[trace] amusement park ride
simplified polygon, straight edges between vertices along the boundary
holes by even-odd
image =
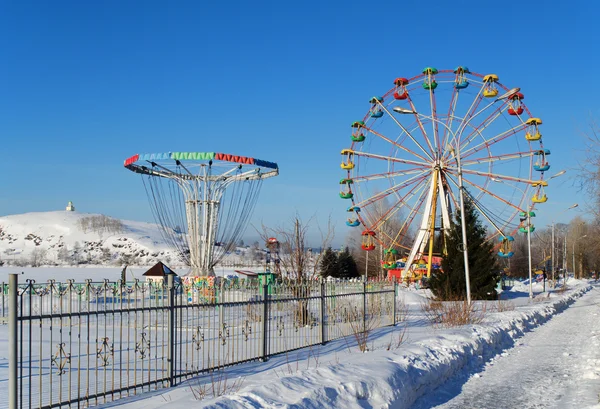
[[[155,220],[160,227],[162,236],[191,268],[190,276],[214,276],[214,267],[237,242],[243,233],[256,203],[263,179],[278,175],[278,164],[271,162],[247,157],[211,152],[170,152],[154,154],[137,154],[127,159],[124,164],[126,168],[136,173],[141,174]]]
[[[525,98],[518,88],[509,88],[500,83],[496,74],[480,75],[461,65],[452,71],[427,67],[420,74],[410,78],[399,77],[393,80],[393,87],[381,96],[374,96],[369,100],[370,108],[364,116],[351,124],[350,147],[342,150],[341,168],[346,171],[340,182],[340,197],[351,202],[347,210],[350,215],[346,223],[350,227],[362,227],[362,249],[368,252],[380,245],[383,250],[382,267],[388,271],[388,275],[403,278],[429,277],[432,270],[439,267],[446,250],[445,237],[448,233],[453,211],[464,210],[464,200],[469,200],[488,225],[490,239],[496,240],[498,257],[507,258],[512,256],[513,235],[518,231],[525,233],[533,231],[534,227],[530,222],[535,204],[547,202],[545,172],[551,168],[548,159],[551,151],[544,147],[540,128],[543,120],[533,116],[523,102]],[[463,224],[463,243],[467,232]]]

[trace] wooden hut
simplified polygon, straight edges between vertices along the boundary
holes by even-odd
[[[152,267],[143,274],[146,278],[146,282],[152,281],[157,282],[161,282],[165,281],[166,277],[171,274],[173,274],[175,278],[179,276],[170,268],[159,261],[159,262]]]

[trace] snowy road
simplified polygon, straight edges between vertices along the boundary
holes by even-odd
[[[457,376],[441,387],[417,401],[413,408],[467,409],[516,408],[599,408],[600,380],[600,288],[595,287],[563,312],[553,317],[550,321],[519,339],[515,347],[504,352],[488,363],[480,373]]]

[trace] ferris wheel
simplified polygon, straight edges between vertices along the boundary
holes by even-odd
[[[544,147],[540,128],[543,120],[533,116],[523,102],[525,98],[518,88],[510,88],[503,85],[496,74],[481,75],[461,66],[453,70],[440,70],[427,66],[422,73],[411,78],[400,77],[393,80],[393,87],[385,93],[369,100],[370,107],[364,116],[351,123],[350,147],[342,150],[341,168],[347,172],[340,182],[340,197],[349,201],[347,226],[362,229],[362,248],[368,252],[379,246],[385,253],[384,268],[402,269],[404,275],[419,268],[430,274],[436,255],[443,256],[444,250],[435,253],[434,241],[442,241],[449,230],[452,213],[459,207],[459,188],[463,185],[463,193],[487,225],[490,240],[496,240],[498,256],[512,257],[513,233],[533,230],[532,224],[524,225],[523,221],[534,215],[533,206],[547,201],[545,172],[551,168],[548,159],[551,151]]]

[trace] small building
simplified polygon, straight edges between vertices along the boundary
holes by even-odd
[[[167,266],[162,263],[163,262],[159,262],[152,267],[143,274],[146,278],[146,282],[161,282],[165,281],[166,277],[171,274],[173,274],[175,279],[178,275],[171,269]]]
[[[66,206],[66,211],[75,211],[75,208],[72,202],[70,201],[69,200],[67,207]]]

